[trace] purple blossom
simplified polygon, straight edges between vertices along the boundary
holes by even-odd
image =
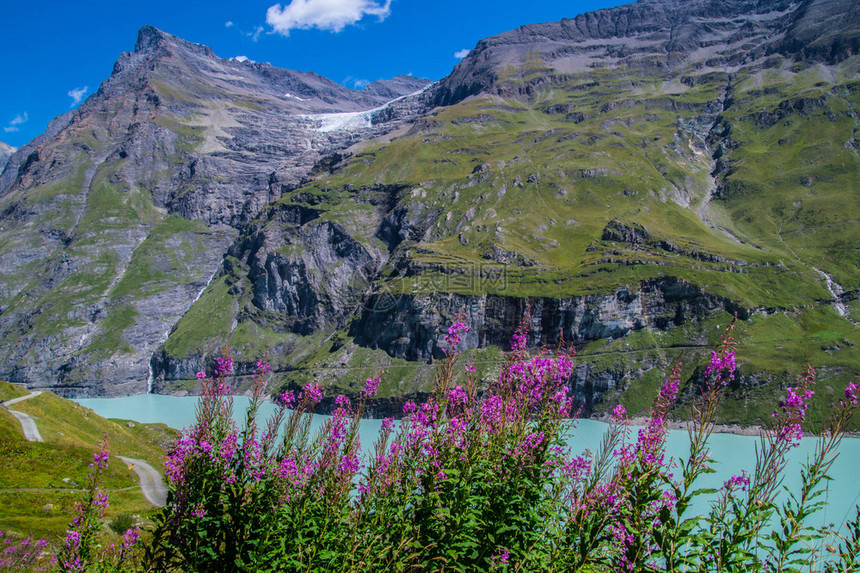
[[[508,549],[502,548],[501,552],[497,555],[493,554],[491,557],[491,561],[494,563],[508,563],[510,556]]]
[[[279,407],[288,408],[293,408],[296,403],[296,398],[294,393],[291,389],[275,397],[275,402]]]
[[[372,378],[368,378],[365,385],[364,394],[367,397],[374,397],[377,393],[380,382],[379,376]]]
[[[220,356],[215,360],[217,361],[216,374],[218,377],[230,375],[233,370],[233,362],[232,357],[228,356]]]
[[[791,447],[799,445],[803,435],[802,424],[805,420],[805,416],[809,401],[814,395],[814,391],[808,389],[808,385],[814,382],[814,370],[810,368],[806,377],[800,379],[800,384],[796,387],[789,387],[786,392],[786,397],[779,403],[782,413],[773,412],[772,416],[779,418],[779,425],[777,431],[777,440],[785,443]]]
[[[127,529],[123,535],[123,542],[122,546],[127,549],[132,547],[139,541],[140,537],[140,531],[136,526],[131,528]]]
[[[261,376],[265,376],[271,372],[271,367],[269,363],[265,361],[256,361],[256,375]]]
[[[316,404],[322,400],[322,390],[320,384],[307,384],[303,389],[302,393],[302,397],[307,398],[309,404]]]
[[[463,388],[459,385],[449,390],[448,396],[449,404],[456,406],[463,406],[467,404],[469,399],[467,394]]]
[[[735,352],[732,350],[723,349],[719,352],[713,350],[710,363],[705,369],[704,374],[706,378],[713,377],[719,381],[720,385],[725,386],[729,381],[734,379],[734,373],[736,369]]]
[[[845,396],[848,401],[853,405],[858,405],[858,397],[860,397],[860,385],[850,381],[845,390]]]
[[[462,335],[466,333],[469,329],[465,323],[457,321],[452,324],[448,329],[448,333],[445,339],[449,348],[448,352],[455,352],[462,340]]]
[[[724,482],[723,489],[729,492],[739,489],[745,491],[749,485],[750,479],[744,470],[740,475],[734,475]]]
[[[514,352],[523,352],[526,350],[527,342],[527,338],[526,334],[522,330],[518,330],[512,337],[511,347]]]

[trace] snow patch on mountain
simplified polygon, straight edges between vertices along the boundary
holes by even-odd
[[[378,107],[369,110],[356,112],[347,112],[301,115],[300,118],[309,120],[318,124],[313,130],[323,133],[339,131],[349,131],[362,129],[366,129],[372,127],[372,118],[377,114],[394,103],[404,99],[416,96],[427,90],[432,83],[417,91],[394,99]]]

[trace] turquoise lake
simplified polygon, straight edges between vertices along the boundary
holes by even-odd
[[[151,394],[143,394],[129,397],[102,399],[80,399],[75,401],[104,417],[126,419],[147,423],[161,422],[178,429],[183,429],[193,424],[197,397],[179,397]],[[841,523],[853,516],[854,507],[860,500],[860,439],[844,439],[839,454],[830,474],[834,478],[828,485],[826,495],[829,507],[818,515],[817,523]],[[713,434],[710,440],[711,457],[718,462],[713,466],[718,472],[703,477],[700,482],[701,486],[719,488],[728,477],[738,474],[744,469],[751,471],[755,463],[755,448],[760,438],[727,434]],[[569,439],[574,451],[597,450],[607,427],[604,423],[591,420],[579,420]],[[797,488],[800,483],[799,469],[802,462],[815,451],[816,438],[804,438],[800,446],[792,450],[783,485],[791,489]],[[687,459],[689,443],[687,431],[671,431],[667,443],[667,456]],[[364,419],[360,431],[361,444],[365,447],[373,446],[381,424],[380,419]],[[234,417],[240,426],[244,423],[244,414],[249,398],[237,395],[234,399]],[[261,406],[260,418],[265,419],[276,410],[269,401]],[[315,415],[314,423],[317,428],[322,426],[328,416]],[[704,509],[703,504],[697,504],[699,512]],[[632,433],[635,440],[635,427]]]

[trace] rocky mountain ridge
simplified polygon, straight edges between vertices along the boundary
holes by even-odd
[[[708,67],[730,73],[758,60],[774,55],[809,62],[836,63],[860,52],[860,9],[856,4],[839,0],[740,0],[687,2],[682,0],[640,0],[623,6],[591,12],[557,22],[529,25],[481,41],[438,86],[434,100],[441,105],[455,103],[470,95],[487,92],[506,93],[503,79],[510,66],[518,67],[530,53],[540,60],[540,66],[555,75],[575,74],[599,67],[624,66],[650,66],[663,71]],[[547,81],[551,75],[545,73],[535,78],[537,83]]]

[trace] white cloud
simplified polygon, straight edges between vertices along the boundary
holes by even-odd
[[[359,90],[363,89],[368,86],[371,82],[367,80],[363,79],[358,79],[354,81],[353,86],[354,84],[354,89]]]
[[[263,26],[258,26],[251,32],[247,33],[247,36],[251,37],[251,38],[253,42],[257,42],[260,36],[264,30]]]
[[[234,22],[230,21],[228,21],[225,23],[225,27],[229,28],[233,26],[234,26]]]
[[[456,52],[455,51],[454,57],[458,59],[462,59],[466,57],[470,52],[470,50],[468,49],[463,49]]]
[[[241,55],[240,56],[236,56],[232,58],[229,59],[240,63],[246,63],[244,62],[251,63],[251,64],[256,63],[255,61],[250,59],[247,56]]]
[[[356,23],[366,16],[375,16],[382,22],[390,13],[391,0],[385,0],[383,4],[377,3],[377,0],[293,0],[282,8],[279,3],[268,8],[266,18],[266,22],[273,27],[274,31],[287,36],[292,29],[309,29],[314,28],[336,32],[342,31],[345,27]]]
[[[72,98],[73,101],[70,107],[74,107],[74,106],[79,104],[88,91],[88,86],[84,86],[68,91],[67,95]]]
[[[18,132],[20,128],[16,126],[24,123],[28,121],[29,118],[27,112],[17,115],[10,121],[8,126],[4,127],[4,132],[10,133],[11,132]]]

